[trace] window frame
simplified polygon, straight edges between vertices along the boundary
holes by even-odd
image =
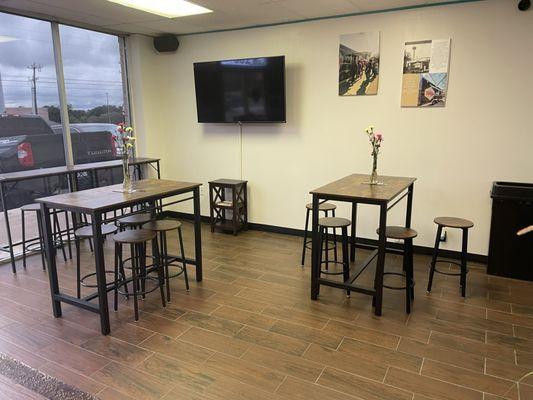
[[[129,76],[127,66],[127,60],[126,35],[103,30],[100,30],[85,26],[52,19],[45,16],[36,16],[29,13],[25,14],[0,7],[0,13],[8,14],[26,18],[44,21],[50,24],[54,57],[55,74],[58,87],[59,101],[64,149],[66,167],[74,165],[73,158],[72,142],[70,134],[70,123],[68,113],[68,99],[66,91],[61,44],[59,29],[60,25],[70,26],[90,31],[102,33],[115,36],[119,43],[119,50],[123,98],[123,108],[127,125],[132,126],[133,119],[131,115],[131,110]]]

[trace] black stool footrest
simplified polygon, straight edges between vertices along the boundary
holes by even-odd
[[[327,249],[323,249],[323,251],[331,251],[335,249],[335,242],[332,240],[328,240],[328,244]],[[312,240],[307,240],[304,245],[307,249],[312,250]],[[340,245],[340,242],[339,243]]]
[[[132,268],[131,263],[132,257],[129,257],[122,260],[122,267],[125,269],[131,270]],[[148,269],[156,265],[157,261],[156,257],[151,255],[146,255],[146,259],[148,259],[152,260],[153,264],[147,264],[144,266]],[[129,263],[131,265],[125,265]],[[137,269],[139,269],[139,266],[137,266]]]
[[[96,275],[96,272],[88,274],[87,274],[80,278],[80,285],[84,287],[91,288],[98,288],[97,284],[89,284],[84,282],[84,280],[88,279],[88,278]],[[107,283],[108,288],[109,287],[113,287],[115,285],[114,278],[115,272],[113,271],[106,270],[105,273],[107,275],[112,275],[113,277],[113,281]],[[119,274],[119,280],[121,280],[121,274]]]
[[[455,260],[441,259],[437,259],[434,264],[443,263],[448,263],[456,265],[460,267],[461,267],[461,263]],[[461,272],[446,272],[439,270],[435,267],[434,271],[438,273],[443,275],[454,276],[461,276]],[[468,273],[470,269],[466,268],[466,273]],[[431,267],[431,262],[430,264],[430,269]]]
[[[148,276],[142,277],[138,277],[139,281],[143,279],[156,282],[156,285],[152,288],[148,290],[142,291],[136,291],[135,293],[131,292],[126,292],[122,290],[118,289],[118,293],[126,297],[135,296],[140,297],[138,296],[143,296],[152,292],[158,289],[159,289],[162,284],[160,283],[158,278],[147,275]],[[128,283],[123,280],[121,280],[118,284],[118,288],[124,286]]]
[[[413,278],[411,285],[407,286],[392,286],[383,284],[383,287],[386,288],[394,290],[407,290],[408,287],[413,288],[415,287],[415,282]],[[405,273],[397,272],[384,272],[383,275],[393,275],[400,276],[406,279],[407,279],[407,277]]]
[[[174,262],[178,262],[176,260],[168,262],[167,266],[170,267],[179,269],[177,270],[179,271],[173,274],[169,274],[168,277],[170,279],[180,276],[183,274],[184,274],[184,269],[183,265],[176,265],[172,263]]]
[[[320,272],[321,274],[332,275],[342,275],[345,273],[343,272],[330,272],[327,270],[322,270],[322,268]],[[343,266],[344,266],[344,263],[340,261],[330,261],[326,262],[324,259],[322,262],[321,260],[321,264],[337,264]]]

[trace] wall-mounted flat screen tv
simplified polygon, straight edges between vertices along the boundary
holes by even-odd
[[[285,91],[285,57],[280,55],[275,57],[265,57],[194,63],[194,70],[198,122],[205,123],[271,122],[286,122]]]

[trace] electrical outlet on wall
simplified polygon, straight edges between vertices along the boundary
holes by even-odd
[[[443,229],[441,233],[440,240],[442,242],[446,242],[447,240],[447,230]]]

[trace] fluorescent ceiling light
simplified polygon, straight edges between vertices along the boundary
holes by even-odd
[[[17,38],[9,36],[0,35],[0,43],[7,42],[9,42],[17,40]]]
[[[213,12],[211,10],[184,0],[106,0],[108,1],[150,13],[170,18],[180,17],[201,14]]]

